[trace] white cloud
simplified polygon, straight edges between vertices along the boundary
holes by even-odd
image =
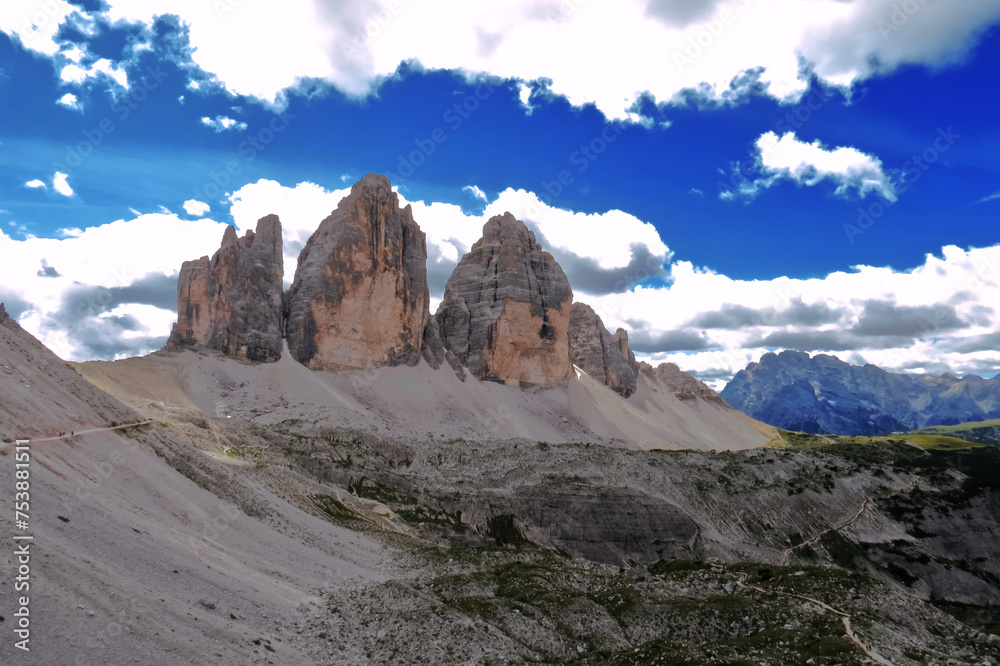
[[[68,197],[72,197],[75,193],[68,183],[68,175],[61,172],[56,172],[53,178],[52,186],[55,191],[64,196]]]
[[[19,319],[23,326],[63,358],[77,360],[149,352],[161,345],[175,319],[176,275],[183,261],[212,254],[219,246],[226,224],[206,219],[187,222],[172,215],[152,214],[81,230],[65,229],[66,238],[14,240],[0,232],[0,291],[0,300],[12,297],[31,306]],[[46,277],[45,265],[56,277]]]
[[[214,119],[209,117],[201,117],[201,123],[211,128],[217,133],[229,130],[243,131],[247,128],[247,124],[225,116],[218,115]]]
[[[593,306],[609,328],[626,327],[639,357],[652,362],[672,361],[719,387],[733,374],[766,351],[789,348],[837,355],[851,362],[872,362],[893,371],[996,374],[1000,363],[1000,245],[973,250],[948,246],[910,270],[863,266],[812,279],[737,280],[679,259],[669,264],[669,275],[651,283],[640,284],[672,257],[655,227],[621,211],[587,214],[550,207],[529,191],[506,189],[479,214],[465,214],[459,205],[441,202],[408,201],[427,238],[429,279],[433,306],[441,299],[444,283],[463,254],[477,241],[487,218],[508,210],[525,221],[568,273],[577,299]],[[65,358],[80,359],[148,351],[168,335],[176,284],[168,281],[184,261],[215,252],[226,225],[209,219],[184,220],[175,215],[151,214],[84,230],[61,229],[66,238],[14,240],[0,233],[0,256],[11,258],[0,265],[0,297],[23,302],[22,324]],[[273,213],[282,218],[286,285],[291,282],[299,252],[318,225],[350,190],[329,190],[309,182],[290,187],[262,179],[230,195],[230,211],[240,234],[255,227],[259,217]]]
[[[941,0],[914,1],[910,13],[882,0],[797,0],[775,4],[740,0],[722,0],[697,4],[664,0],[622,0],[616,3],[539,0],[466,2],[462,0],[413,0],[404,4],[377,0],[337,3],[315,0],[290,0],[282,5],[282,21],[274,22],[272,7],[266,3],[209,3],[202,0],[108,0],[107,19],[151,22],[156,15],[177,14],[188,25],[194,62],[232,92],[279,103],[287,91],[310,79],[323,79],[349,95],[366,95],[403,62],[417,60],[426,68],[489,74],[521,81],[552,81],[548,89],[578,105],[593,103],[610,118],[626,119],[639,97],[647,93],[660,102],[670,102],[687,88],[718,101],[747,93],[756,79],[777,99],[794,100],[806,90],[809,71],[831,85],[845,86],[906,64],[941,66],[958,60],[1000,16],[1000,0],[958,3]],[[268,33],[267,49],[244,35]],[[282,67],[275,67],[275,54],[280,54]]]
[[[530,116],[534,110],[535,107],[530,103],[530,98],[532,94],[532,89],[526,84],[522,82],[518,84],[518,93],[519,99],[526,112],[526,114]]]
[[[976,201],[973,205],[981,204],[1000,199],[1000,190],[994,193],[986,196]]]
[[[720,191],[720,198],[729,199],[740,197],[752,199],[762,190],[771,187],[782,180],[791,180],[800,185],[814,186],[826,179],[836,184],[835,195],[848,196],[853,191],[859,198],[874,193],[891,202],[898,200],[895,189],[890,179],[883,170],[881,160],[850,147],[825,148],[819,140],[809,143],[799,140],[792,131],[779,136],[774,132],[767,132],[759,137],[755,143],[756,153],[754,157],[757,169],[761,176],[753,180],[740,180],[738,176],[733,178],[737,189]]]
[[[73,110],[82,110],[82,106],[75,95],[71,93],[66,93],[57,100],[57,104]]]
[[[288,93],[309,81],[324,80],[350,96],[365,96],[404,62],[416,61],[426,68],[488,74],[524,82],[545,82],[546,94],[562,95],[575,105],[593,103],[609,118],[641,122],[634,105],[645,94],[662,103],[677,101],[686,89],[714,101],[734,101],[762,84],[770,95],[787,102],[796,99],[807,89],[810,73],[832,86],[850,87],[854,83],[912,63],[937,68],[959,61],[990,26],[1000,21],[1000,0],[957,3],[941,0],[887,3],[882,0],[790,0],[779,5],[747,0],[717,0],[701,3],[666,0],[622,0],[612,3],[571,0],[487,0],[470,4],[464,0],[355,0],[343,4],[321,0],[289,0],[282,5],[282,21],[275,21],[271,5],[258,2],[206,2],[202,0],[107,0],[104,10],[88,13],[62,0],[52,0],[25,8],[24,3],[9,2],[0,7],[0,29],[21,41],[28,49],[56,58],[63,82],[78,83],[104,75],[127,89],[125,69],[103,58],[84,66],[93,56],[57,38],[60,25],[69,23],[89,35],[98,16],[107,22],[128,21],[151,25],[157,16],[177,15],[189,34],[192,62],[228,91],[280,105]],[[244,37],[248,34],[268,34],[267,47]],[[519,98],[527,104],[531,92],[527,83],[519,85]],[[196,91],[202,84],[192,79],[189,86]]]
[[[54,56],[59,50],[59,43],[55,40],[60,27],[78,8],[63,0],[50,0],[49,2],[39,3],[10,2],[0,3],[0,31],[17,38],[25,48],[49,56]]]
[[[184,202],[182,207],[188,215],[197,217],[204,216],[211,209],[210,205],[204,202],[192,199]]]
[[[95,80],[104,78],[113,82],[118,86],[127,90],[129,86],[127,73],[124,67],[113,64],[109,59],[103,58],[97,60],[88,67],[74,62],[70,62],[62,67],[59,76],[63,83],[80,85],[91,79]]]
[[[258,220],[268,214],[277,214],[282,224],[285,272],[284,281],[286,286],[290,286],[299,253],[320,222],[334,210],[341,199],[349,193],[350,188],[330,191],[312,183],[300,183],[293,188],[280,185],[275,181],[262,179],[254,183],[248,184],[230,195],[230,212],[240,234],[255,228]]]
[[[462,188],[464,192],[468,192],[475,198],[484,201],[488,201],[488,196],[477,186],[473,185],[469,185]]]
[[[941,257],[928,255],[922,265],[901,272],[888,267],[859,266],[848,272],[834,272],[822,278],[800,280],[783,277],[767,281],[735,280],[680,260],[671,266],[671,283],[663,288],[637,288],[626,294],[605,296],[591,303],[609,326],[626,325],[640,356],[655,362],[667,361],[726,380],[745,365],[748,356],[757,356],[767,349],[789,348],[868,360],[894,371],[953,368],[956,373],[974,372],[991,375],[1000,369],[1000,316],[993,305],[1000,299],[1000,245],[977,249],[943,248]]]
[[[33,179],[25,183],[25,187],[36,189],[40,188],[43,189],[47,188],[46,183],[41,180],[37,179]]]
[[[704,198],[704,195],[705,196],[703,191],[697,188],[692,188],[689,190],[689,194],[698,198]]]
[[[74,226],[73,228],[61,228],[57,230],[57,233],[64,237],[71,237],[75,238],[83,235],[83,230]]]

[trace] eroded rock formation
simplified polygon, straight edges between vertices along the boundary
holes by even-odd
[[[624,329],[620,329],[613,335],[606,329],[601,319],[589,305],[577,302],[572,305],[569,333],[572,362],[593,378],[603,383],[626,398],[635,393],[638,368],[634,355],[628,345],[628,334]]]
[[[243,238],[238,238],[234,227],[227,226],[220,249],[211,257],[204,256],[197,260],[184,262],[180,272],[178,286],[178,320],[174,325],[166,346],[173,348],[194,347],[213,349],[234,357],[248,360],[269,362],[279,360],[282,349],[282,285],[283,273],[281,225],[277,216],[269,215],[258,220],[256,232],[248,230]]]
[[[410,205],[402,210],[386,176],[369,174],[356,184],[334,212],[321,223],[300,254],[294,281],[285,298],[285,333],[292,357],[313,369],[348,370],[419,362],[424,329],[429,320],[429,298],[426,274],[426,237],[413,219]]]
[[[682,400],[692,400],[700,398],[705,401],[724,405],[726,404],[718,394],[706,384],[680,369],[675,363],[662,363],[655,367],[645,362],[640,362],[637,366],[640,373],[646,374],[660,384],[673,391],[675,396]]]
[[[477,378],[535,385],[551,385],[567,379],[572,371],[569,347],[569,328],[572,298],[572,291],[565,274],[550,254],[544,251],[524,224],[509,213],[489,219],[484,227],[483,236],[461,260],[447,283],[443,302],[435,315],[444,344]]]

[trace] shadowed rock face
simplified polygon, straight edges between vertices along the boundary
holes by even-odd
[[[269,215],[258,220],[256,232],[248,230],[244,238],[238,238],[233,227],[227,227],[220,248],[210,260],[207,256],[182,264],[178,285],[178,317],[167,343],[168,348],[195,347],[213,349],[237,358],[267,362],[279,360],[282,349],[282,288],[283,270],[281,225],[277,216]]]
[[[931,425],[950,425],[1000,418],[1000,382],[975,376],[959,378],[949,374],[913,376],[888,372],[874,365],[852,366],[833,356],[820,354],[811,357],[806,353],[788,350],[779,354],[768,353],[736,374],[720,395],[736,409],[756,419],[787,430],[844,435],[870,435],[921,428]]]
[[[577,302],[572,305],[569,333],[572,362],[593,378],[603,383],[626,398],[633,394],[637,388],[636,380],[638,369],[634,355],[628,345],[628,335],[624,329],[620,329],[613,335],[605,328],[602,320],[590,306]]]
[[[569,349],[569,327],[572,292],[565,274],[550,254],[542,250],[527,227],[509,213],[489,219],[484,228],[483,236],[462,259],[447,282],[444,299],[436,315],[444,345],[478,378],[518,384],[549,385],[566,380],[572,371]]]
[[[331,215],[321,223],[300,254],[294,281],[285,298],[285,334],[293,358],[313,369],[362,369],[403,364],[414,364],[419,361],[424,330],[429,318],[429,296],[426,275],[426,237],[413,219],[410,206],[400,210],[398,199],[385,176],[369,174],[356,184]]]

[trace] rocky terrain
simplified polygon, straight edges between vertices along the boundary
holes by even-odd
[[[628,345],[628,336],[625,330],[619,328],[613,336],[604,326],[603,322],[590,306],[577,302],[572,305],[569,331],[572,362],[596,380],[603,383],[626,398],[635,393],[638,368],[634,355]]]
[[[178,288],[178,319],[168,340],[167,347],[198,347],[220,351],[230,356],[250,361],[271,362],[280,358],[282,347],[282,290],[283,268],[281,224],[277,216],[271,215],[259,219],[255,232],[249,231],[239,239],[233,227],[227,225],[220,248],[211,259],[205,257],[184,263],[180,270]]]
[[[489,220],[484,227],[483,236],[461,260],[446,285],[444,299],[435,316],[445,345],[477,378],[528,385],[549,385],[565,381],[572,373],[569,337],[572,291],[565,274],[549,253],[544,251],[523,223],[507,213]]]
[[[386,176],[369,174],[356,184],[331,215],[322,221],[300,254],[293,283],[285,297],[285,331],[290,351],[296,360],[313,369],[360,369],[414,363],[419,360],[425,327],[429,318],[429,301],[426,272],[427,253],[425,236],[413,219],[411,207],[401,208]]]
[[[847,435],[869,435],[906,431],[933,425],[948,425],[1000,418],[1000,382],[975,376],[960,378],[947,374],[939,377],[930,375],[915,377],[887,372],[873,365],[852,366],[826,354],[811,357],[803,352],[785,351],[779,354],[769,353],[737,374],[719,394],[733,407],[754,418],[780,428],[811,433],[827,433]]]
[[[286,355],[278,363],[250,365],[215,352],[168,351],[144,358],[76,365],[79,372],[117,393],[116,399],[87,382],[7,319],[0,363],[13,371],[0,377],[5,397],[27,380],[49,410],[34,418],[35,436],[56,435],[68,423],[90,426],[72,438],[33,442],[36,539],[46,554],[37,564],[37,650],[26,663],[49,664],[71,654],[78,663],[205,664],[719,663],[997,663],[1000,542],[996,450],[936,453],[901,442],[872,445],[784,435],[771,447],[724,453],[634,449],[606,441],[572,442],[569,424],[561,437],[518,437],[518,416],[468,438],[389,421],[389,408],[420,414],[399,396],[416,394],[406,377],[485,392],[483,404],[562,405],[561,386],[526,391],[498,384],[459,381],[450,368],[404,367],[338,373],[309,371]],[[680,399],[687,382],[668,372],[641,371],[629,401],[584,374],[579,387],[635,409],[665,397],[698,410],[724,409],[699,397]],[[139,425],[92,431],[107,419],[140,419]],[[10,444],[3,444],[0,466],[12,474]],[[535,412],[535,422],[563,420],[557,413]],[[0,586],[0,605],[9,609],[10,586]],[[10,552],[1,559],[6,574],[15,566]],[[354,413],[352,423],[324,416]],[[6,661],[14,648],[4,641],[0,653]]]

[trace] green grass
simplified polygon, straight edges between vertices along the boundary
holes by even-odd
[[[904,436],[905,440],[912,442],[925,449],[944,451],[951,451],[968,450],[976,448],[982,448],[983,445],[970,442],[966,440],[950,436],[926,434],[917,434],[909,433]]]
[[[314,503],[328,516],[335,521],[352,521],[361,520],[361,518],[357,513],[335,497],[328,495],[315,495],[313,498]]]
[[[773,448],[796,449],[815,449],[841,445],[893,445],[909,441],[927,450],[950,451],[963,451],[984,447],[982,445],[952,436],[937,434],[920,434],[908,433],[899,435],[877,436],[858,436],[820,435],[788,431],[779,429],[780,438],[768,444]]]
[[[994,419],[977,422],[969,422],[952,425],[944,425],[928,426],[911,432],[916,434],[923,433],[928,433],[935,434],[940,433],[959,432],[972,429],[979,428],[996,427],[1000,426],[1000,419]]]

